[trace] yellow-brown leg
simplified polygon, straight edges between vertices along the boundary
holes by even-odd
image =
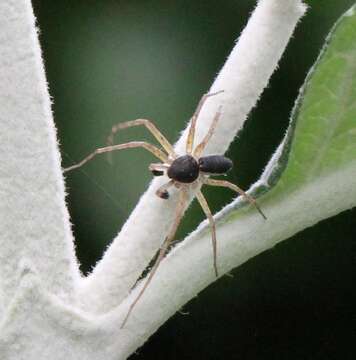
[[[221,90],[221,91],[210,93],[203,95],[203,96],[199,102],[197,107],[192,117],[187,140],[186,145],[186,152],[187,154],[191,154],[192,152],[194,140],[196,125],[197,119],[204,104],[208,97],[216,95],[223,92],[225,90]]]
[[[214,269],[216,277],[218,277],[217,260],[217,246],[216,233],[216,229],[215,222],[207,202],[204,196],[200,190],[197,194],[197,198],[209,222],[210,226],[212,239],[213,253],[213,261]]]
[[[204,184],[214,186],[225,187],[230,189],[238,193],[246,199],[250,204],[254,205],[261,215],[266,221],[267,218],[265,214],[264,214],[254,198],[249,195],[244,191],[236,185],[227,181],[221,180],[210,179],[206,179],[205,181],[204,179]]]
[[[108,146],[103,148],[99,148],[90,154],[77,164],[71,166],[64,169],[63,172],[67,172],[80,167],[89,161],[96,156],[96,155],[113,151],[131,148],[138,148],[140,147],[146,149],[158,158],[164,163],[168,161],[168,158],[166,154],[155,146],[151,144],[144,142],[136,141],[131,142],[117,145]]]
[[[107,145],[112,145],[114,140],[114,135],[120,130],[125,129],[130,127],[141,126],[145,126],[151,133],[165,150],[172,158],[176,158],[176,155],[174,151],[173,147],[163,134],[159,130],[152,121],[145,119],[135,119],[137,120],[128,121],[117,124],[112,127],[112,131],[107,140]]]
[[[214,132],[219,119],[220,118],[222,106],[220,106],[217,113],[216,113],[214,117],[211,125],[207,133],[200,144],[194,149],[193,155],[197,158],[199,158],[202,154],[205,148]]]
[[[180,222],[183,216],[186,205],[187,199],[187,195],[186,191],[183,187],[180,193],[178,202],[175,213],[175,218],[174,222],[171,227],[167,236],[161,247],[157,258],[149,274],[145,280],[145,282],[142,288],[135,299],[130,306],[128,311],[120,327],[123,328],[127,322],[129,317],[138,301],[139,301],[146,289],[150,283],[167,251],[170,244],[174,237]]]

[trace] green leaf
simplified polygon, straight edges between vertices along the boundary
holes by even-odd
[[[297,190],[324,177],[337,172],[348,166],[356,166],[356,59],[356,4],[350,10],[343,15],[333,27],[316,62],[310,71],[301,90],[292,113],[290,124],[284,140],[269,164],[261,179],[251,190],[255,197],[259,197],[260,204],[265,208],[269,204],[287,196]],[[224,220],[230,220],[242,212],[249,212],[253,209],[238,201],[232,209],[225,213]],[[243,211],[235,211],[243,207]]]

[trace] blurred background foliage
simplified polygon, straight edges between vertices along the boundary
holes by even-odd
[[[64,167],[78,161],[94,149],[104,145],[112,125],[118,122],[142,117],[152,119],[173,143],[192,114],[199,99],[208,89],[229,53],[255,5],[255,1],[223,0],[168,1],[160,0],[32,0],[37,19],[47,74]],[[354,282],[356,258],[355,233],[355,210],[338,215],[300,233],[235,270],[232,277],[225,276],[184,307],[190,316],[176,314],[131,359],[315,359],[355,359],[356,319],[354,307],[356,298]],[[271,155],[283,137],[294,101],[308,71],[318,55],[326,35],[339,16],[353,4],[354,0],[307,1],[310,8],[298,27],[275,74],[256,108],[252,111],[246,124],[227,154],[236,164],[228,179],[246,189],[258,178]],[[128,150],[115,153],[113,166],[103,157],[98,157],[83,168],[66,175],[67,199],[76,239],[76,248],[82,271],[88,273],[120,229],[149,183],[152,176],[147,168],[153,157],[141,150]],[[181,238],[195,227],[204,217],[199,207],[193,204],[186,215],[176,238]],[[233,195],[226,190],[207,189],[205,193],[214,212],[232,200]],[[121,142],[136,139],[152,140],[144,129],[129,129],[116,139]]]

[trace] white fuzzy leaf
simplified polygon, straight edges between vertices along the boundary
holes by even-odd
[[[65,299],[72,298],[76,283],[79,278],[79,273],[74,252],[72,235],[70,231],[69,218],[65,205],[63,180],[60,168],[60,157],[56,141],[56,136],[50,107],[50,103],[31,5],[27,0],[5,0],[0,2],[0,21],[1,25],[0,44],[0,151],[1,160],[0,177],[0,249],[0,315],[8,307],[18,289],[22,277],[31,269],[37,273],[44,288]]]

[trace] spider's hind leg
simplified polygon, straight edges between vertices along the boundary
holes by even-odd
[[[176,233],[177,229],[184,214],[187,202],[188,197],[186,192],[183,188],[180,193],[178,203],[176,207],[175,214],[174,223],[172,224],[167,236],[164,241],[161,247],[157,258],[150,272],[144,280],[143,279],[144,283],[138,294],[134,300],[129,307],[128,311],[121,325],[121,330],[125,325],[129,317],[137,303],[140,299],[148,286],[152,280],[172,241]]]
[[[239,194],[243,197],[252,205],[253,205],[264,219],[267,220],[267,218],[263,211],[261,209],[256,200],[236,185],[227,181],[223,180],[208,179],[204,180],[204,184],[214,186],[216,186],[228,188],[234,191]]]
[[[204,212],[209,222],[211,233],[213,249],[213,261],[214,269],[216,277],[220,276],[219,275],[218,273],[217,262],[217,247],[216,232],[216,228],[215,221],[212,215],[211,211],[205,198],[201,191],[198,191],[197,196],[198,201]]]

